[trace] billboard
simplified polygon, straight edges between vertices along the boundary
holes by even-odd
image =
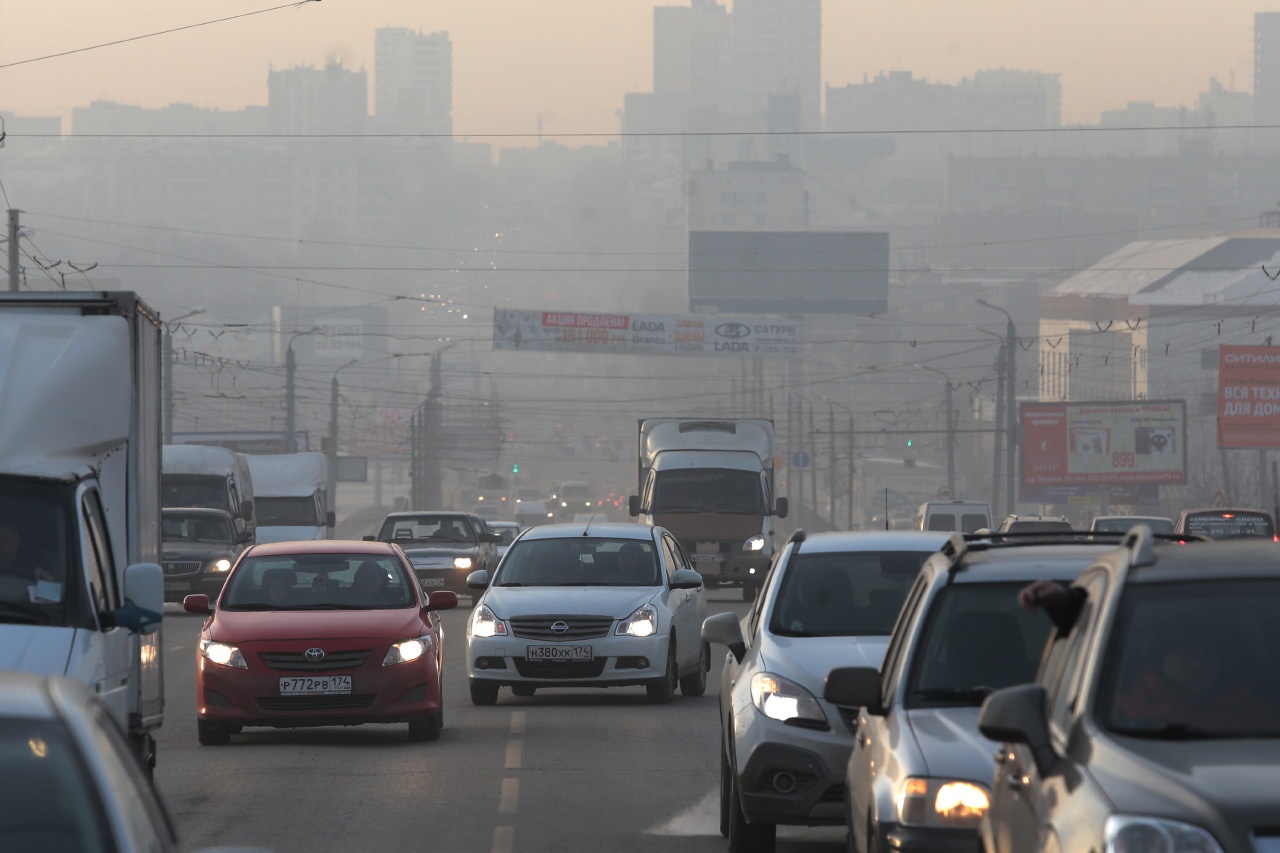
[[[609,314],[495,309],[493,333],[494,349],[593,353],[707,356],[726,358],[759,357],[800,357],[802,329],[796,321],[759,318],[736,318],[707,315]]]
[[[888,232],[797,231],[793,232],[722,231],[694,231],[689,233],[689,309],[721,312],[795,314],[868,314],[888,310],[889,252],[890,244]]]
[[[1185,403],[1182,399],[1114,402],[1029,403],[1021,405],[1022,453],[1022,488],[1025,493],[1079,492],[1081,487],[1113,488],[1185,483],[1186,452]]]
[[[1224,448],[1280,449],[1280,348],[1263,346],[1220,346],[1218,358],[1218,446]]]

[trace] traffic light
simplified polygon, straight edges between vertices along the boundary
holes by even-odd
[[[914,442],[913,438],[909,437],[906,440],[906,447],[910,448],[913,447],[913,442]]]
[[[512,462],[512,474],[519,474],[519,467],[518,462]]]

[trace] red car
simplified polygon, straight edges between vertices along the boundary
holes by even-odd
[[[201,630],[196,675],[198,740],[203,745],[225,744],[245,726],[292,727],[407,722],[410,740],[437,740],[443,723],[441,664],[443,658],[439,611],[458,606],[455,592],[434,591],[425,599],[402,548],[391,543],[331,540],[261,544],[245,551],[231,571],[214,609],[206,595],[188,595],[182,604],[188,612],[211,615]]]

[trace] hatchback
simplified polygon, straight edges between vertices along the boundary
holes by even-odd
[[[247,550],[234,567],[214,609],[205,595],[192,595],[183,600],[187,612],[211,615],[201,630],[197,653],[196,696],[198,740],[205,745],[224,744],[245,726],[290,727],[405,722],[412,740],[438,739],[443,722],[441,679],[442,639],[439,611],[457,606],[457,594],[442,589],[424,598],[402,550],[395,544],[331,540],[263,544]]]

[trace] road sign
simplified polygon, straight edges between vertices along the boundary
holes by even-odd
[[[791,455],[791,466],[798,469],[804,469],[809,467],[811,460],[810,454],[805,451],[797,451]]]

